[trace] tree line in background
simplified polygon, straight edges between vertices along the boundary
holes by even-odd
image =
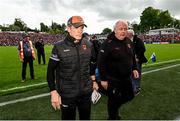
[[[156,9],[152,8],[154,7],[149,7],[147,8],[143,11],[141,16],[140,17],[140,22],[139,24],[133,23],[131,24],[133,29],[134,29],[135,32],[140,33],[146,32],[152,29],[169,28],[175,28],[180,29],[180,20],[176,19],[172,16],[168,10],[162,11],[164,10]]]
[[[172,16],[168,10],[163,11],[163,10],[152,8],[154,7],[147,7],[142,13],[142,14],[140,17],[140,23],[138,24],[135,22],[129,23],[129,25],[133,28],[136,33],[143,33],[148,31],[152,29],[169,28],[169,27],[174,28],[180,29],[180,20],[176,19]],[[40,24],[40,30],[36,29],[38,28],[33,29],[29,28],[26,23],[19,18],[15,18],[15,20],[13,24],[6,26],[4,26],[0,25],[1,32],[2,31],[14,31],[37,32],[44,32],[53,34],[57,34],[66,32],[66,26],[64,23],[60,24],[56,23],[57,22],[52,22],[52,25],[50,26],[45,25],[42,21]],[[108,28],[104,28],[101,34],[107,34],[111,32],[112,32],[112,30]]]
[[[1,32],[2,31],[18,31],[33,32],[44,32],[54,34],[64,33],[65,31],[66,25],[63,23],[62,25],[55,22],[52,22],[52,25],[50,26],[45,25],[42,21],[40,24],[40,30],[36,29],[38,28],[33,29],[29,28],[26,23],[19,18],[15,18],[15,20],[13,24],[6,26],[4,26],[0,25]]]

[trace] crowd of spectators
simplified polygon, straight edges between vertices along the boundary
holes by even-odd
[[[171,34],[152,35],[141,34],[137,36],[140,38],[146,43],[160,42],[179,43],[180,43],[180,31],[179,33]],[[24,32],[0,32],[0,46],[17,46],[19,41],[22,40]],[[34,43],[39,39],[43,39],[45,45],[46,44],[51,45],[55,43],[60,40],[61,40],[62,36],[63,37],[65,36],[60,34],[53,35],[55,34],[41,33],[29,33],[30,36],[33,43]],[[99,40],[101,42],[105,41],[104,40],[104,38],[100,37]]]
[[[138,36],[145,42],[148,43],[159,42],[163,42],[176,43],[180,43],[180,31],[179,33],[171,34],[164,34],[158,35],[160,34],[154,35],[150,35],[142,34]]]
[[[24,32],[0,32],[0,46],[17,46],[19,41],[23,39],[23,36]],[[43,39],[45,45],[46,44],[53,44],[60,40],[63,36],[64,35],[56,34],[58,35],[43,33],[28,33],[30,36],[33,43],[34,43],[39,39]]]

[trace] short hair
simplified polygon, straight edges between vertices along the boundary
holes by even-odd
[[[135,34],[133,29],[129,29],[128,32],[129,34],[130,32],[133,36]]]
[[[119,20],[115,23],[114,27],[114,31],[119,24],[123,24],[127,26],[128,29],[128,24],[126,20]]]

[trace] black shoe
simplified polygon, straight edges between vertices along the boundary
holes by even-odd
[[[120,116],[119,116],[112,118],[113,117],[110,118],[109,116],[107,120],[121,120],[123,118]]]
[[[32,77],[31,80],[35,80],[35,77]]]
[[[117,116],[117,120],[121,120],[123,118],[121,116]]]

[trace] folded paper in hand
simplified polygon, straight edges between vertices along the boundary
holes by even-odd
[[[94,105],[95,104],[96,104],[101,97],[101,95],[98,91],[94,90],[92,94],[91,99]]]

